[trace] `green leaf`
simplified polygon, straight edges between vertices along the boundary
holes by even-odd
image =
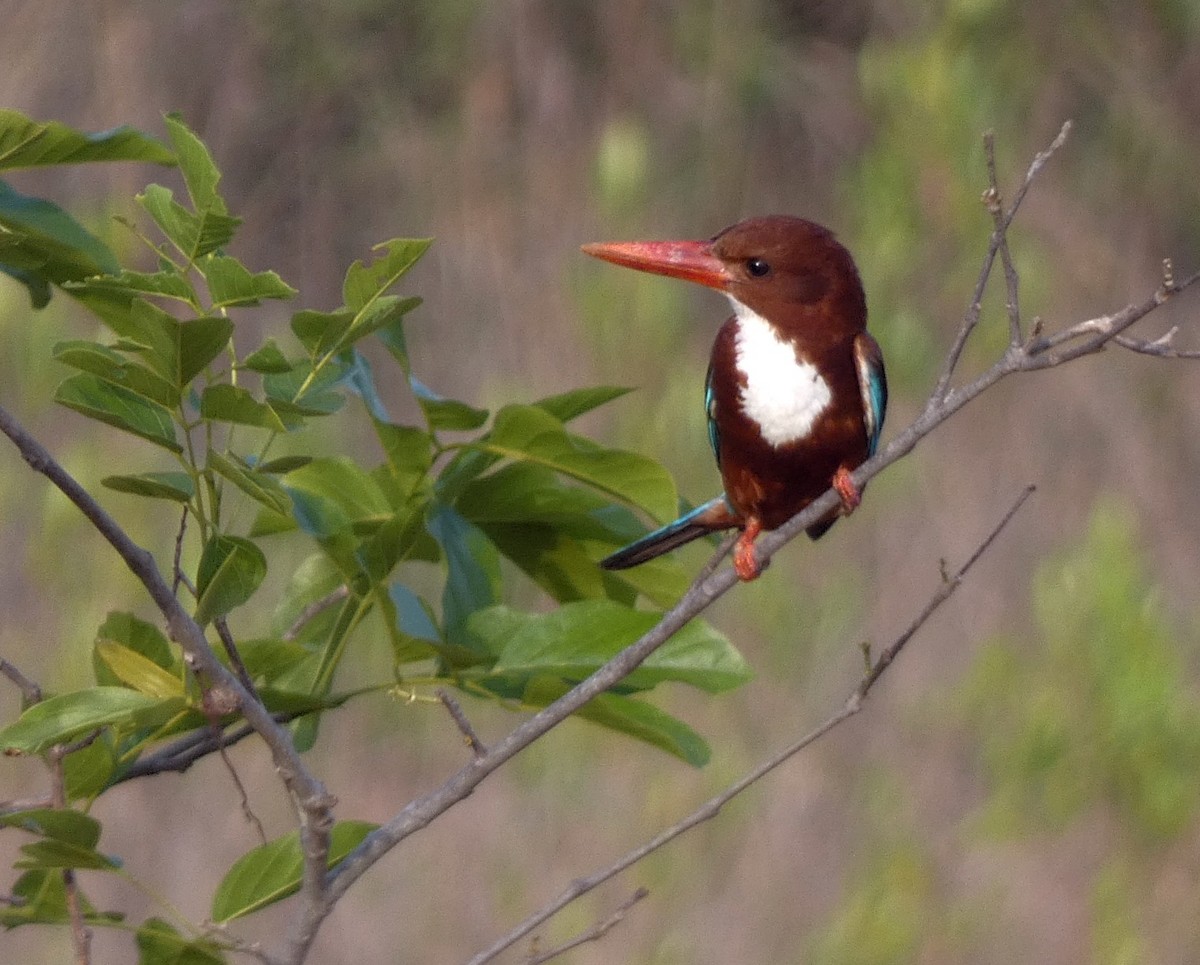
[[[59,386],[55,397],[57,402],[84,415],[143,438],[173,452],[179,452],[183,449],[176,441],[174,424],[167,409],[126,389],[103,380],[89,373],[82,373],[67,379]]]
[[[14,722],[0,730],[0,749],[18,754],[37,754],[56,743],[64,742],[89,731],[112,724],[130,724],[142,714],[163,705],[159,700],[123,687],[96,687],[87,690],[50,697],[30,707]]]
[[[63,841],[90,850],[96,846],[101,832],[100,821],[77,810],[44,808],[20,811],[0,815],[0,826],[14,827],[44,837]]]
[[[66,756],[63,763],[66,799],[70,801],[93,798],[107,787],[117,768],[117,760],[110,735],[103,733],[88,745]]]
[[[174,386],[149,369],[127,360],[120,352],[98,343],[82,340],[71,340],[57,343],[53,349],[53,357],[62,363],[97,376],[105,381],[129,390],[137,395],[166,407],[174,407],[179,402],[179,392]]]
[[[265,374],[262,381],[264,392],[273,408],[283,416],[323,416],[338,411],[344,403],[343,394],[336,390],[344,383],[351,371],[351,366],[338,358],[324,364],[313,377],[314,365],[309,361],[297,362],[289,372]]]
[[[172,269],[155,272],[142,272],[126,270],[91,277],[78,281],[63,282],[63,288],[74,294],[102,293],[106,292],[129,296],[145,295],[173,299],[191,306],[197,303],[196,293],[187,279]]]
[[[276,432],[287,432],[288,426],[271,405],[259,401],[248,391],[242,387],[224,383],[207,386],[201,397],[200,413],[204,418],[267,429]]]
[[[252,468],[235,456],[227,456],[209,449],[207,462],[208,466],[235,485],[240,490],[254,500],[273,512],[286,515],[290,511],[291,503],[287,494],[276,479]]]
[[[198,265],[208,283],[214,309],[236,306],[256,306],[264,299],[289,299],[297,293],[295,289],[288,285],[273,271],[252,273],[233,257],[209,253]]]
[[[403,498],[407,498],[427,477],[433,462],[433,441],[428,432],[409,426],[405,426],[374,420],[375,431],[385,452],[387,466],[393,483]]]
[[[704,739],[686,724],[654,706],[632,697],[606,692],[593,699],[576,712],[577,716],[633,737],[665,751],[696,767],[701,767],[708,763],[712,752]],[[524,694],[525,702],[537,707],[546,706],[567,691],[568,685],[549,677],[539,677],[531,681]]]
[[[510,458],[538,463],[577,479],[613,496],[645,509],[656,519],[665,521],[674,517],[678,507],[678,498],[674,484],[666,470],[654,461],[633,453],[617,450],[603,449],[579,437],[568,434],[560,421],[536,406],[509,405],[498,413],[490,433],[475,445],[480,449]]]
[[[228,345],[233,331],[233,322],[223,316],[205,316],[188,321],[176,322],[169,332],[174,341],[174,352],[170,360],[175,384],[181,389],[186,386],[212,363]]]
[[[116,611],[110,612],[97,632],[96,641],[109,640],[118,642],[146,658],[158,666],[177,674],[179,664],[163,632],[155,625],[128,613]],[[116,681],[112,679],[98,681],[105,684]],[[102,669],[97,666],[98,680]]]
[[[14,867],[24,869],[67,868],[112,871],[118,870],[121,866],[120,862],[89,848],[59,840],[47,839],[22,845],[20,849],[24,857],[13,863]]]
[[[469,623],[469,633],[483,641],[486,651],[499,654],[491,673],[527,676],[546,674],[577,681],[585,678],[656,625],[662,614],[634,610],[604,599],[569,603],[548,614],[516,614],[504,606],[478,612]],[[725,637],[700,620],[689,622],[622,682],[622,686],[645,690],[665,681],[679,681],[714,694],[744,684],[752,675],[746,662]]]
[[[314,360],[329,353],[350,327],[354,319],[353,313],[349,311],[323,312],[312,310],[302,310],[292,315],[291,326],[293,332]]]
[[[628,394],[633,389],[614,386],[599,386],[572,390],[561,394],[544,398],[532,404],[565,423],[607,403]]]
[[[228,244],[232,239],[241,219],[211,210],[201,215],[188,211],[175,200],[172,190],[156,184],[152,184],[134,198],[153,219],[165,235],[191,264],[202,256]]]
[[[35,308],[43,307],[49,300],[49,284],[59,285],[119,269],[111,250],[62,209],[51,202],[21,194],[0,180],[0,269],[27,286]]]
[[[488,410],[479,409],[457,400],[445,399],[423,384],[414,376],[410,376],[409,381],[415,396],[433,430],[472,430],[484,425],[489,415]]]
[[[139,952],[138,965],[223,965],[227,960],[219,946],[204,938],[189,940],[185,938],[168,922],[159,918],[149,918],[137,929],[136,942]]]
[[[245,538],[218,533],[209,539],[203,550],[197,572],[197,601],[195,620],[203,626],[212,620],[225,615],[251,598],[265,577],[267,569],[266,557],[256,544]]]
[[[168,133],[177,156],[178,163],[194,207],[197,213],[213,212],[222,215],[227,214],[227,208],[217,189],[221,176],[207,147],[186,125],[178,113],[170,113],[164,118]]]
[[[316,459],[285,476],[284,488],[292,499],[292,510],[300,527],[312,535],[321,538],[354,530],[361,533],[371,532],[393,516],[392,508],[377,482],[349,458],[340,457]]]
[[[122,127],[96,133],[83,133],[56,121],[38,122],[15,110],[0,110],[0,170],[60,164],[74,164],[103,161],[141,161],[166,165],[175,164],[174,155],[160,142],[132,128]]]
[[[136,475],[122,475],[105,477],[100,481],[103,486],[116,491],[152,498],[163,499],[186,504],[194,495],[195,489],[191,477],[182,472],[149,472]]]
[[[13,902],[0,905],[0,924],[7,928],[14,928],[20,925],[33,923],[50,924],[64,924],[72,919],[67,907],[65,884],[60,870],[39,869],[23,873],[12,887]],[[120,922],[124,916],[114,912],[99,913],[77,888],[77,895],[82,908],[84,921],[90,924],[109,925]]]
[[[499,556],[494,546],[481,531],[450,507],[436,506],[430,514],[427,525],[430,533],[440,545],[447,561],[448,573],[442,601],[442,615],[447,637],[454,643],[466,643],[460,632],[473,614],[497,602],[500,588]]]
[[[304,861],[298,833],[291,833],[252,850],[237,861],[220,883],[214,896],[211,917],[214,922],[220,924],[259,910],[296,892],[302,882]],[[362,842],[378,825],[360,821],[343,821],[335,824],[330,833],[329,867],[333,867]]]
[[[105,664],[116,678],[128,687],[152,697],[160,698],[185,697],[185,690],[182,680],[139,653],[115,641],[109,640],[98,640],[94,645],[97,658]]]
[[[339,351],[382,328],[395,325],[404,315],[421,304],[423,300],[418,297],[401,298],[389,295],[382,295],[370,303],[354,316],[352,323],[340,337],[330,351]]]
[[[259,348],[242,360],[240,367],[261,373],[284,373],[290,371],[293,366],[286,358],[273,339],[268,338]]]
[[[433,239],[406,239],[398,238],[382,242],[374,246],[372,250],[385,252],[369,264],[356,260],[348,270],[343,283],[343,298],[345,305],[351,312],[358,313],[382,295],[406,273],[430,247]]]

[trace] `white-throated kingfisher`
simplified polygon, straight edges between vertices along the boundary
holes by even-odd
[[[726,294],[735,312],[720,328],[713,347],[705,388],[709,436],[724,483],[724,494],[606,558],[600,565],[613,570],[635,566],[712,531],[741,528],[734,550],[734,567],[741,580],[753,580],[762,571],[753,544],[760,532],[780,526],[833,486],[842,504],[806,530],[813,540],[860,503],[860,493],[849,474],[876,452],[888,398],[880,347],[866,330],[866,299],[853,258],[827,228],[798,217],[772,216],[743,220],[706,241],[667,241],[585,244],[585,253],[619,265],[696,282]]]

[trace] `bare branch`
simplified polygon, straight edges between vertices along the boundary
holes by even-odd
[[[447,691],[443,688],[439,688],[436,692],[440,701],[444,705],[460,731],[475,757],[478,758],[486,754],[486,747],[478,737],[457,700]]]
[[[323,842],[327,853],[329,829],[335,800],[302,761],[288,733],[217,658],[201,628],[181,606],[149,552],[137,545],[97,502],[4,408],[0,407],[0,431],[10,438],[28,464],[65,494],[110,544],[143,585],[165,619],[170,637],[182,646],[188,665],[206,682],[234,695],[243,716],[270,748],[275,765],[294,800],[301,819],[301,838],[307,855],[304,892],[313,901],[324,892],[325,857],[315,860]]]
[[[599,940],[624,919],[632,907],[649,895],[649,889],[640,887],[608,917],[574,938],[554,948],[528,958],[525,965],[542,965],[586,943]]]
[[[1010,344],[1017,345],[1022,341],[1019,301],[1019,280],[1012,258],[1007,237],[1007,230],[1012,218],[1006,218],[1002,205],[1002,198],[998,183],[993,132],[989,130],[984,136],[985,157],[990,187],[984,192],[983,200],[993,218],[995,235],[998,240],[998,250],[1000,255],[1006,283],[1006,308],[1009,321]]]
[[[1049,146],[1035,156],[1014,196],[1013,202],[1005,213],[1002,221],[993,229],[972,297],[927,405],[932,405],[944,401],[950,392],[950,383],[966,344],[981,316],[983,295],[990,277],[996,255],[1005,239],[1006,232],[1034,180],[1044,165],[1065,142],[1073,124],[1068,119],[1062,126],[1058,134]]]
[[[1178,332],[1178,326],[1174,326],[1168,332],[1156,339],[1152,340],[1137,339],[1123,334],[1115,335],[1112,340],[1116,345],[1138,353],[1162,358],[1177,359],[1200,359],[1200,350],[1187,350],[1179,349],[1174,346],[1174,339]]]
[[[42,692],[40,686],[34,681],[24,675],[16,666],[6,659],[0,657],[0,674],[6,677],[18,687],[22,695],[23,702],[27,707],[42,701]]]
[[[993,544],[1033,491],[1030,485],[1022,492],[999,522],[955,573],[948,576],[942,572],[939,588],[909,625],[870,665],[860,683],[846,699],[841,709],[813,730],[764,761],[748,773],[679,821],[632,850],[610,865],[586,877],[575,879],[559,896],[529,917],[490,947],[471,959],[467,965],[483,965],[524,937],[572,902],[698,825],[715,817],[727,803],[818,739],[858,712],[868,694],[909,641],[958,588],[966,574]]]

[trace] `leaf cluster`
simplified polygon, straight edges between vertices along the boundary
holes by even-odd
[[[488,409],[437,394],[416,376],[407,347],[406,320],[421,300],[393,291],[432,244],[428,239],[394,238],[346,271],[341,305],[330,311],[299,309],[287,330],[259,338],[242,323],[249,309],[298,294],[273,271],[253,271],[227,252],[240,223],[220,193],[220,174],[204,143],[175,115],[165,118],[170,147],[128,129],[92,136],[0,111],[0,168],[104,160],[138,160],[179,165],[184,194],[153,183],[135,198],[150,226],[123,222],[152,256],[150,269],[122,267],[104,244],[51,202],[22,197],[0,182],[0,269],[24,284],[38,307],[58,288],[99,314],[110,335],[104,341],[66,339],[54,347],[54,358],[73,371],[58,387],[56,401],[79,414],[148,443],[141,466],[120,467],[101,484],[181,518],[174,580],[199,625],[232,642],[264,707],[292,724],[300,750],[317,741],[320,716],[368,689],[415,695],[445,687],[513,709],[542,708],[654,625],[685,585],[684,573],[666,561],[616,575],[599,570],[595,561],[643,531],[635,511],[666,521],[681,508],[669,473],[647,457],[603,446],[570,429],[576,418],[625,394],[605,385]],[[96,686],[43,699],[0,731],[4,751],[35,756],[77,740],[63,761],[66,799],[83,807],[132,774],[172,768],[173,751],[235,723],[159,628],[128,613],[112,613],[97,632],[93,653]],[[590,702],[579,715],[652,744],[697,766],[708,760],[708,745],[689,726],[643,699],[663,682],[682,682],[715,694],[749,678],[744,660],[720,634],[696,620],[615,689]],[[39,837],[23,851],[22,905],[2,911],[5,925],[66,920],[60,868],[115,869],[118,863],[96,850],[100,825],[70,809],[63,827],[30,812],[12,822]],[[233,868],[214,900],[215,921],[248,913],[295,890],[301,869],[295,835],[251,852]],[[220,948],[204,938],[183,939],[167,922],[152,920],[138,933],[142,961],[220,960]],[[389,641],[392,677],[350,693],[336,690],[338,670],[370,638]],[[320,449],[309,429],[334,418],[366,420],[378,447],[372,461]],[[245,640],[229,628],[234,613],[275,612],[275,632]],[[394,420],[381,385],[404,384],[421,416],[416,425]],[[275,562],[292,559],[303,556],[278,597],[267,599],[263,581]],[[370,830],[359,821],[334,828],[334,861]],[[364,350],[368,339],[381,345],[389,371],[378,380]],[[532,584],[542,592],[535,610],[517,608]]]

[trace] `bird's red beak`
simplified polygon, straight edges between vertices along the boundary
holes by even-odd
[[[712,243],[707,241],[655,241],[647,242],[592,243],[583,245],[582,250],[589,255],[619,265],[642,271],[688,280],[722,291],[732,279],[724,263],[712,253]]]

